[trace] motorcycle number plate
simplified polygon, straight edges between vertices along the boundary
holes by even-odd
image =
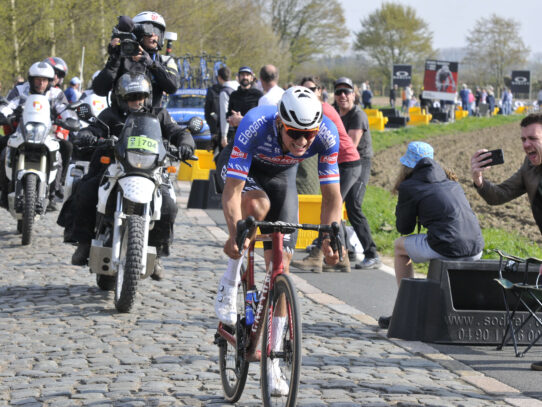
[[[158,153],[158,142],[150,138],[143,136],[133,136],[128,138],[127,143],[127,149],[136,149],[148,151],[152,153]]]

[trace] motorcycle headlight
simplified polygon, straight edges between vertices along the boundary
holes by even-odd
[[[148,169],[152,167],[155,163],[158,156],[157,154],[153,154],[143,153],[128,151],[127,154],[127,160],[130,165],[135,168],[142,169]]]
[[[30,122],[25,125],[24,129],[25,139],[28,141],[38,142],[36,143],[42,142],[46,135],[47,129],[45,125],[41,123],[34,123]]]

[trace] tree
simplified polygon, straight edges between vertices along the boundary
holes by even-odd
[[[384,83],[390,83],[393,64],[407,64],[422,65],[426,59],[435,55],[432,46],[432,33],[429,29],[427,23],[416,15],[416,11],[412,7],[394,3],[383,3],[381,8],[377,10],[361,21],[362,28],[359,32],[355,33],[356,37],[354,49],[362,51],[375,60]]]
[[[500,17],[493,13],[490,17],[477,20],[474,27],[469,33],[467,37],[467,54],[463,62],[476,70],[480,75],[481,80],[494,84],[497,88],[501,88],[504,82],[504,76],[510,74],[510,70],[516,67],[520,67],[525,64],[530,52],[523,42],[519,34],[520,25],[517,21]]]
[[[344,12],[338,0],[269,0],[268,5],[272,29],[278,37],[280,44],[290,51],[290,61],[289,72],[293,72],[294,68],[318,55],[322,55],[340,46],[346,47],[346,39],[349,33],[345,26]]]

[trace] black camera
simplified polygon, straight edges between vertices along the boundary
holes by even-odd
[[[136,38],[134,34],[130,32],[124,32],[115,27],[113,30],[112,37],[115,38],[119,38],[121,42],[120,45],[120,53],[121,57],[132,57],[138,55],[140,51],[139,44],[136,40]]]

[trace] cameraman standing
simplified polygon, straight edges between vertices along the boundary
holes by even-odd
[[[105,66],[93,81],[92,87],[97,96],[106,96],[114,87],[118,78],[127,72],[145,74],[152,83],[152,107],[161,107],[163,92],[171,94],[177,90],[179,81],[178,69],[172,57],[159,55],[158,52],[163,46],[166,25],[162,16],[156,12],[145,11],[138,14],[132,19],[126,16],[119,17],[119,23],[113,30],[112,39],[108,47],[109,57]]]

